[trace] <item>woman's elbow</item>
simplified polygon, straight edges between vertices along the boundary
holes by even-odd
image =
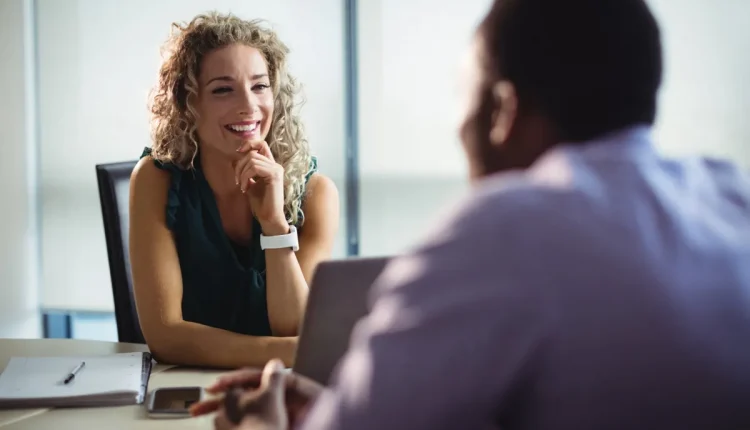
[[[163,364],[180,364],[181,360],[178,353],[177,354],[177,349],[170,346],[162,342],[148,342],[147,340],[147,344],[151,353],[153,357],[158,363]]]
[[[271,330],[274,337],[295,337],[299,335],[300,329],[300,321],[294,321],[290,322],[272,324]]]
[[[180,348],[176,328],[171,325],[161,325],[157,327],[142,327],[144,338],[151,354],[157,362],[165,364],[178,364],[181,360]]]

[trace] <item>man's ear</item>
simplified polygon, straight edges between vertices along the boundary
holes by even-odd
[[[505,80],[497,82],[492,88],[493,102],[493,112],[489,138],[492,145],[503,145],[508,139],[517,116],[518,99],[514,85],[510,81]]]

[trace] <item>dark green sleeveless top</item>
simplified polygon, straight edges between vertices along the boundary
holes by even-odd
[[[195,169],[183,170],[174,165],[155,161],[156,167],[171,172],[171,184],[169,188],[166,212],[167,226],[173,233],[181,269],[183,285],[182,311],[184,320],[248,335],[261,336],[272,336],[267,309],[266,294],[265,255],[260,246],[260,236],[261,228],[257,219],[253,218],[252,237],[249,245],[236,244],[224,232],[215,197],[200,167],[199,157],[195,157]],[[317,171],[317,161],[314,157],[306,181]],[[151,149],[146,147],[141,157],[150,155]]]

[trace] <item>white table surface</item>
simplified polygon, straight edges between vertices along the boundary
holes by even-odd
[[[0,409],[0,430],[43,430],[47,429],[62,430],[103,429],[109,430],[130,429],[211,429],[213,416],[181,419],[151,419],[147,417],[145,403],[141,405],[93,408],[8,409]],[[117,353],[147,351],[147,345],[94,341],[59,339],[0,339],[0,369],[4,369],[12,356],[22,356],[104,355]],[[215,380],[221,371],[184,368],[161,365],[155,365],[152,371],[148,386],[149,393],[158,387],[181,386],[206,386]]]

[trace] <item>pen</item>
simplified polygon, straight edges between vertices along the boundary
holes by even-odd
[[[86,361],[82,362],[77,366],[68,374],[63,383],[63,384],[67,384],[70,383],[83,368],[85,366],[85,362]]]

